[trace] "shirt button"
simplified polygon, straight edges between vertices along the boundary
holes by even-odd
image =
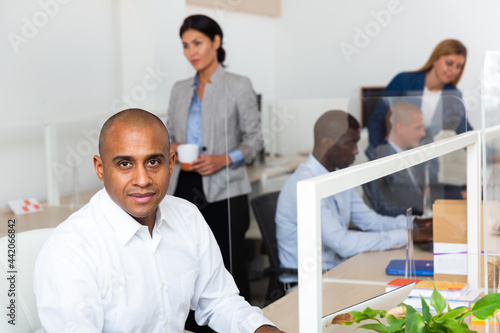
[[[165,324],[168,324],[169,323],[168,319],[165,319]]]

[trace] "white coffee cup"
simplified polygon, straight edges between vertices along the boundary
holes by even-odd
[[[177,147],[177,154],[180,165],[182,170],[186,171],[190,171],[191,167],[191,163],[198,158],[199,150],[199,146],[196,144],[182,144]]]

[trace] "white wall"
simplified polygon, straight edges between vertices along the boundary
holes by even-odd
[[[120,83],[117,79],[118,70],[114,61],[119,53],[113,44],[116,5],[111,1],[38,1],[31,0],[19,2],[2,1],[0,12],[0,50],[1,75],[0,84],[0,100],[2,101],[1,126],[2,139],[0,145],[3,163],[0,167],[2,178],[0,196],[0,208],[4,207],[7,200],[34,197],[44,200],[46,190],[43,122],[52,119],[70,117],[74,115],[104,112],[109,108],[112,96],[117,95]],[[67,133],[59,133],[63,140],[57,149],[63,151],[66,143]],[[64,179],[60,186],[69,191],[69,179]],[[28,127],[17,126],[22,122],[28,122]],[[98,184],[94,180],[93,187]],[[70,131],[76,129],[67,127]]]
[[[46,162],[44,139],[44,122],[54,123],[57,142],[52,168],[56,170],[56,182],[62,195],[70,194],[75,186],[81,191],[98,188],[101,184],[93,171],[92,157],[97,151],[96,141],[101,123],[115,112],[130,106],[143,107],[165,117],[170,91],[174,81],[186,75],[188,67],[181,65],[182,56],[176,31],[185,14],[185,4],[183,0],[169,1],[152,0],[139,2],[128,0],[30,0],[18,2],[2,0],[0,4],[0,99],[2,103],[0,114],[0,153],[2,157],[0,190],[0,209],[4,209],[8,200],[35,197],[41,200],[47,199]]]

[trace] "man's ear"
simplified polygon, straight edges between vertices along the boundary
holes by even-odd
[[[98,177],[101,181],[104,181],[103,170],[103,165],[102,160],[98,155],[94,155],[93,160],[95,171]]]
[[[169,155],[169,179],[172,175],[172,171],[173,173],[176,157],[176,153],[172,152]]]
[[[321,140],[321,145],[322,147],[325,151],[331,148],[334,144],[333,139],[328,137],[323,137]]]
[[[395,134],[399,135],[403,129],[403,124],[398,122],[393,125],[393,129],[394,133],[397,133]]]

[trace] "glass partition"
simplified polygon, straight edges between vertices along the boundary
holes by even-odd
[[[375,105],[375,109],[387,108],[384,115],[377,115],[384,122],[375,126],[367,119],[363,119],[356,151],[348,153],[354,155],[354,160],[345,167],[362,164],[372,159],[385,157],[436,141],[444,140],[470,129],[463,104],[458,97],[446,95],[436,102],[434,114],[424,116],[420,106],[428,100],[411,92],[409,96],[357,99],[284,100],[272,105],[269,109],[267,124],[270,127],[264,129],[270,155],[266,162],[268,169],[279,168],[279,159],[285,157],[302,156],[302,162],[315,156],[307,155],[312,152],[315,145],[314,136],[314,124],[327,110],[342,110],[357,117],[362,113],[360,109],[362,105]],[[437,158],[428,160],[428,150],[423,150],[418,158],[422,162],[410,167],[416,160],[400,161],[401,170],[385,177],[368,182],[356,188],[356,193],[367,205],[366,209],[373,209],[378,214],[390,216],[405,215],[407,208],[412,208],[414,215],[432,217],[432,208],[436,200],[459,200],[465,208],[467,163],[465,150],[460,150],[445,154]],[[372,250],[387,249],[392,246],[373,245],[371,249],[365,245],[358,244],[348,251],[337,253],[333,250],[325,249],[330,255],[329,259],[323,258],[322,267],[327,270],[343,262],[355,254]],[[354,222],[358,207],[350,207],[358,204],[342,199],[340,204],[333,199],[336,214],[340,213],[344,223]],[[342,227],[341,231],[328,228],[330,235],[323,235],[323,241],[341,242],[348,239],[347,228]],[[382,131],[379,135],[383,138],[371,158],[364,153],[370,149],[370,127]],[[373,269],[377,270],[382,279],[387,282],[394,277],[385,275],[386,261],[373,261]],[[375,275],[370,273],[357,275],[356,279],[368,280]],[[279,187],[279,182],[283,182],[289,177],[285,174],[273,187],[273,191]],[[466,216],[464,214],[462,232],[466,232]],[[366,229],[377,230],[374,226],[361,225]],[[391,121],[397,123],[394,129],[391,136]],[[288,230],[287,238],[292,237],[293,231]],[[266,176],[264,181],[269,182],[273,177]],[[373,213],[367,210],[357,216]],[[417,248],[425,248],[430,249],[428,244]],[[427,260],[432,260],[432,255],[427,255]],[[391,137],[396,143],[386,140]],[[391,120],[391,109],[395,110]],[[322,225],[328,225],[328,221],[324,221]],[[397,259],[406,259],[404,255]],[[338,237],[340,231],[344,236]],[[291,210],[297,207],[288,206]],[[278,244],[281,237],[278,233]],[[355,223],[350,226],[356,228]]]
[[[484,63],[483,79],[481,89],[482,104],[481,107],[481,121],[483,134],[485,139],[483,147],[483,196],[485,204],[483,213],[487,216],[483,225],[483,237],[485,240],[484,255],[482,258],[484,265],[488,265],[488,274],[483,277],[489,292],[499,292],[500,246],[500,193],[499,189],[500,179],[499,165],[500,131],[500,119],[499,115],[500,107],[500,52],[487,51],[485,56]],[[497,322],[497,331],[500,330]]]
[[[357,238],[351,236],[357,233],[361,239],[381,226],[359,223],[357,227],[368,228],[368,232],[356,231],[355,222],[347,228],[346,223],[361,221],[356,214],[360,207],[366,209],[362,215],[376,214],[369,209],[373,209],[385,215],[398,215],[405,212],[408,207],[412,207],[416,216],[433,218],[435,242],[438,246],[419,240],[414,245],[413,259],[426,260],[437,267],[436,281],[468,281],[469,270],[473,268],[480,259],[481,251],[468,246],[469,232],[467,225],[474,213],[468,210],[467,195],[477,198],[477,189],[467,189],[467,183],[479,169],[477,162],[472,163],[473,168],[468,170],[468,156],[474,160],[474,151],[468,153],[467,144],[455,149],[442,147],[456,146],[457,135],[472,130],[463,102],[456,96],[441,96],[435,105],[436,112],[427,121],[420,106],[429,100],[421,96],[387,97],[372,104],[389,106],[392,116],[383,116],[385,130],[382,134],[383,146],[397,149],[383,155],[379,147],[379,156],[363,156],[370,143],[369,121],[363,123],[369,129],[361,128],[358,144],[350,152],[357,157],[345,165],[332,170],[332,174],[353,168],[365,172],[356,177],[368,180],[354,190],[346,190],[331,197],[324,198],[320,207],[322,232],[322,259],[318,264],[326,274],[322,276],[323,286],[323,313],[338,310],[341,305],[326,301],[324,297],[334,299],[341,296],[340,292],[353,285],[372,286],[371,291],[384,292],[386,283],[400,276],[386,274],[386,267],[392,259],[404,260],[406,256],[406,219],[404,215],[396,220],[403,229],[387,231],[388,241],[383,242],[385,247],[372,251],[357,242]],[[287,125],[282,127],[273,139],[276,146],[270,150],[279,153],[296,154],[307,150],[306,141],[311,151],[315,152],[314,125],[320,116],[327,110],[343,110],[354,115],[362,114],[359,109],[367,100],[339,100],[291,101],[281,101],[278,107],[286,110],[289,117]],[[369,174],[378,172],[362,165],[375,157],[387,159],[404,153],[407,158],[398,159],[395,171],[371,180]],[[407,123],[416,124],[414,119],[406,119],[410,113],[415,113],[420,124],[411,128]],[[477,143],[471,133],[458,141]],[[311,275],[314,270],[314,263],[306,260],[304,264]],[[343,222],[335,227],[325,227],[331,219]],[[401,244],[390,246],[399,233]],[[430,225],[423,223],[421,230],[414,230],[416,235]],[[393,138],[391,132],[399,132],[400,139]],[[335,243],[337,247],[327,247],[328,243]],[[394,207],[386,207],[391,199]],[[407,154],[414,149],[419,151],[414,154]],[[376,217],[382,221],[391,219]],[[343,182],[338,178],[340,187]]]

